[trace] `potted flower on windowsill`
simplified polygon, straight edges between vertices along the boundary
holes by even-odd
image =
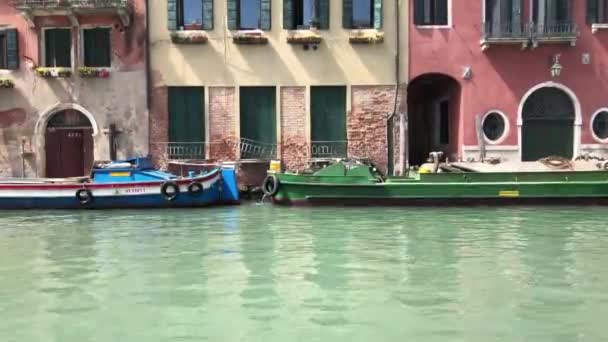
[[[11,79],[5,78],[0,78],[0,89],[11,89],[15,87],[14,83]]]
[[[384,33],[379,31],[375,29],[359,29],[350,31],[349,42],[352,44],[375,44],[384,42]]]
[[[268,39],[261,30],[244,30],[242,31],[237,31],[233,36],[233,42],[236,44],[268,44]]]
[[[108,78],[110,74],[109,70],[105,68],[85,67],[79,67],[78,70],[79,76],[85,78]]]
[[[295,30],[289,33],[287,37],[287,43],[292,44],[318,44],[322,42],[322,38],[316,31],[312,26],[311,28],[307,29],[301,29]]]
[[[40,68],[36,68],[36,74],[41,77],[45,77],[52,78],[56,77],[63,78],[71,77],[73,71],[69,68],[61,67],[38,67]]]
[[[171,41],[175,44],[203,44],[207,43],[208,39],[207,33],[204,31],[197,30],[195,31],[172,31],[170,35],[171,37]]]

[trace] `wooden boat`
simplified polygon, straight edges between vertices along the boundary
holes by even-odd
[[[294,205],[336,204],[341,205],[352,204],[373,205],[396,204],[445,204],[449,205],[468,204],[528,204],[533,203],[548,204],[552,203],[577,204],[584,202],[608,203],[608,171],[603,170],[607,164],[589,171],[474,172],[446,172],[416,173],[406,177],[384,177],[376,172],[373,166],[357,162],[339,162],[313,173],[307,174],[285,173],[270,171],[262,187],[263,191],[277,204]]]
[[[217,166],[201,174],[191,174],[187,177],[180,177],[155,169],[148,158],[135,158],[128,160],[94,165],[90,177],[63,179],[0,179],[0,209],[81,209],[135,208],[197,207],[218,204],[230,204],[239,202],[239,197],[234,167]]]

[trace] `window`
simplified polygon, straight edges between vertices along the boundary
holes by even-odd
[[[415,0],[414,5],[414,23],[418,26],[448,26],[448,0]]]
[[[204,159],[205,155],[205,133],[204,110],[204,88],[200,87],[169,87],[168,98],[169,124],[169,144],[167,153],[170,159]]]
[[[213,29],[213,0],[167,0],[167,7],[168,29],[171,30],[209,30]]]
[[[240,135],[242,143],[241,150],[241,159],[268,159],[276,157],[276,87],[241,87],[239,96],[240,104]]]
[[[271,0],[228,0],[228,25],[230,30],[244,30],[255,29],[270,30],[271,20]]]
[[[346,91],[346,87],[342,86],[314,86],[310,88],[311,142],[311,154],[313,158],[339,158],[347,156]]]
[[[482,129],[485,137],[489,142],[493,142],[495,143],[502,139],[506,134],[506,120],[505,116],[501,113],[496,111],[492,111],[485,115],[482,124]]]
[[[2,33],[0,33],[0,69],[7,69],[7,52],[6,35]]]
[[[604,24],[608,23],[608,0],[587,0],[587,23],[592,24]]]
[[[608,139],[608,109],[602,109],[594,114],[592,121],[592,131],[595,139],[601,142],[606,142]]]
[[[533,21],[538,24],[543,24],[547,29],[545,30],[563,30],[558,27],[565,24],[569,24],[571,20],[571,7],[570,0],[534,0],[533,17]]]
[[[283,0],[283,23],[284,29],[307,29],[313,27],[320,29],[329,29],[329,0]]]
[[[54,29],[48,29],[44,30],[44,40],[45,46],[44,50],[45,56],[44,60],[46,67],[71,67],[71,50],[72,42],[71,29],[67,28],[58,28]]]
[[[87,67],[111,67],[111,30],[108,28],[94,28],[92,29],[87,29],[83,30],[84,42],[84,65]]]
[[[382,0],[343,0],[343,27],[349,29],[373,28],[380,29],[382,26]]]

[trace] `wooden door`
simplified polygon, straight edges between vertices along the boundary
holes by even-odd
[[[86,175],[89,171],[92,165],[93,155],[93,143],[90,129],[63,129],[49,128],[46,133],[45,139],[46,159],[46,177],[55,178],[75,177]]]

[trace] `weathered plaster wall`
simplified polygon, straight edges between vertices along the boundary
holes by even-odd
[[[509,120],[509,135],[497,146],[487,148],[518,159],[518,115],[520,103],[527,92],[536,85],[547,82],[555,82],[572,90],[581,105],[581,149],[599,144],[592,136],[590,130],[591,115],[599,108],[608,106],[608,31],[602,31],[592,34],[590,26],[585,23],[585,1],[573,1],[573,17],[582,32],[574,47],[565,43],[555,44],[540,44],[537,48],[521,50],[521,45],[492,46],[483,53],[480,46],[483,6],[483,0],[467,1],[451,0],[452,27],[448,29],[442,28],[418,28],[413,25],[413,18],[410,14],[409,34],[410,42],[410,81],[426,73],[440,73],[453,77],[462,87],[461,102],[459,108],[462,115],[460,152],[472,151],[471,146],[477,144],[474,122],[475,116],[496,108],[505,113]],[[550,74],[550,58],[557,53],[561,54],[562,75],[553,79]],[[530,10],[528,1],[523,1],[523,22],[528,22]],[[466,81],[462,76],[465,67],[472,67],[472,78]],[[592,61],[587,65],[582,63],[582,53],[589,53]],[[413,0],[409,0],[412,7]]]
[[[21,176],[21,143],[25,140],[25,149],[34,153],[26,158],[26,176],[44,176],[45,159],[44,152],[44,130],[54,108],[64,108],[75,104],[90,114],[96,121],[92,123],[99,132],[94,137],[94,159],[109,159],[109,142],[102,130],[113,122],[122,133],[118,137],[118,158],[148,154],[148,120],[146,96],[145,41],[145,1],[137,0],[132,3],[132,19],[130,27],[124,28],[117,17],[81,17],[81,26],[97,25],[112,26],[112,67],[110,77],[106,79],[81,79],[76,72],[79,63],[73,63],[74,74],[67,79],[40,78],[35,73],[35,68],[42,65],[39,40],[42,27],[69,26],[66,18],[60,17],[36,18],[37,28],[30,28],[20,14],[6,0],[0,4],[0,25],[17,27],[19,35],[20,70],[0,70],[0,76],[12,79],[15,84],[15,89],[0,89],[0,112],[8,112],[0,121],[0,176]],[[73,27],[73,61],[79,61],[80,30]],[[41,131],[35,133],[37,125]]]

